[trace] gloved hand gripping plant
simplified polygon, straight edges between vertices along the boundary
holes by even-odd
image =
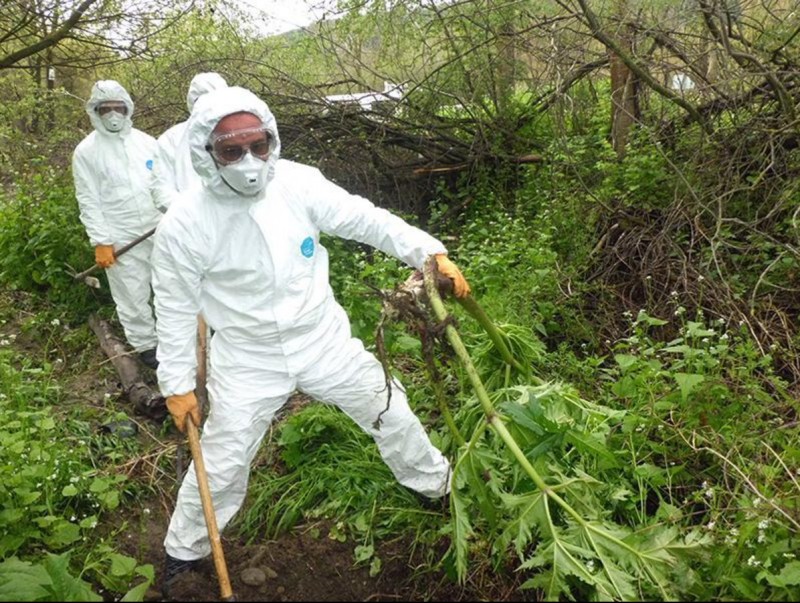
[[[452,553],[459,579],[466,579],[468,554],[482,546],[500,562],[513,548],[519,560],[519,570],[528,570],[530,577],[522,587],[540,589],[549,601],[565,596],[577,600],[675,600],[690,589],[694,577],[686,562],[690,555],[701,551],[708,540],[696,530],[684,530],[665,521],[662,513],[638,514],[634,525],[619,510],[619,504],[631,496],[636,487],[627,483],[626,468],[605,444],[612,425],[620,421],[624,413],[583,400],[571,386],[545,382],[531,374],[530,367],[512,354],[514,340],[494,324],[471,295],[455,298],[465,311],[479,322],[518,384],[512,386],[509,372],[496,390],[488,391],[439,294],[441,284],[434,259],[429,259],[423,272],[425,293],[412,281],[385,299],[392,306],[394,315],[419,331],[426,362],[443,416],[457,448],[450,501],[452,516]],[[462,365],[475,395],[455,415],[451,414],[431,351],[442,333]],[[420,303],[437,319],[439,327],[425,325]]]

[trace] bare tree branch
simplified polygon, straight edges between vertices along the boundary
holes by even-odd
[[[21,60],[37,53],[56,44],[65,37],[81,18],[84,14],[97,0],[84,0],[60,26],[38,41],[17,51],[11,53],[0,59],[0,69],[9,67]]]

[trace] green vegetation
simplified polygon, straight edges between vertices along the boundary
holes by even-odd
[[[152,566],[138,564],[135,559],[118,553],[106,543],[99,526],[110,518],[123,501],[130,502],[131,496],[125,475],[119,472],[113,459],[124,459],[130,451],[110,436],[99,435],[91,426],[89,413],[77,408],[67,408],[54,364],[49,362],[38,363],[9,351],[9,335],[4,333],[0,343],[0,557],[0,599],[33,601],[104,600],[92,591],[92,584],[99,584],[110,592],[125,594],[129,600],[139,600],[155,578]],[[61,328],[59,319],[53,319],[49,332]]]
[[[230,18],[228,2],[207,2],[158,31],[144,13],[137,27],[148,47],[97,48],[90,64],[82,62],[93,42],[90,32],[0,70],[0,600],[142,600],[155,579],[153,567],[119,551],[114,537],[128,528],[114,511],[164,493],[147,477],[127,470],[130,459],[152,454],[165,463],[163,443],[119,438],[96,427],[125,416],[113,395],[96,406],[71,399],[67,386],[86,371],[85,357],[94,337],[84,323],[90,313],[112,314],[107,288],[96,291],[75,284],[70,274],[93,263],[74,197],[68,158],[89,127],[81,99],[97,77],[119,79],[135,96],[135,125],[155,135],[185,116],[185,85],[199,71],[214,70],[264,96],[278,117],[284,157],[314,164],[345,186],[421,225],[443,240],[472,285],[474,305],[434,301],[414,316],[389,303],[410,273],[401,263],[350,241],[322,238],[330,253],[332,287],[351,318],[353,333],[384,358],[408,389],[409,401],[455,469],[449,507],[429,508],[395,482],[369,438],[336,409],[310,403],[282,416],[257,456],[246,506],[228,529],[249,542],[274,537],[300,524],[326,520],[330,538],[352,545],[353,561],[381,573],[380,543],[403,537],[425,559],[418,572],[437,572],[462,585],[486,576],[517,583],[533,598],[555,600],[794,601],[800,599],[800,441],[798,430],[800,144],[797,137],[798,18],[778,0],[710,13],[657,1],[628,14],[625,3],[574,2],[569,13],[550,2],[467,1],[441,7],[415,2],[341,2],[350,13],[299,32],[263,39],[252,18]],[[622,148],[603,31],[613,31],[640,72]],[[382,89],[385,81],[404,85],[403,103],[379,115],[321,106],[325,94]],[[674,99],[653,86],[680,70],[692,73],[698,86]],[[32,31],[0,49],[0,60],[38,35]],[[58,65],[56,84],[48,88],[42,74],[48,64]],[[0,17],[1,33],[13,30],[15,11]]]

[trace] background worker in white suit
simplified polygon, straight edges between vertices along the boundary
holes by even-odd
[[[156,205],[164,213],[178,193],[189,190],[192,185],[200,186],[200,180],[193,167],[191,161],[187,132],[188,118],[170,127],[157,139],[158,147]],[[227,82],[220,74],[213,72],[203,72],[194,76],[190,83],[186,98],[187,108],[190,114],[198,97],[210,91],[227,87]]]
[[[117,259],[114,251],[156,227],[162,215],[155,206],[154,198],[157,143],[154,137],[132,127],[134,107],[131,97],[122,85],[112,80],[101,80],[94,84],[85,109],[95,130],[78,144],[73,154],[72,166],[76,197],[80,208],[80,217],[95,252],[96,263],[105,269],[118,317],[128,342],[138,353],[143,363],[152,368],[157,367],[156,352],[157,339],[154,314],[149,302],[152,295],[150,261],[153,244],[152,237],[145,239]]]

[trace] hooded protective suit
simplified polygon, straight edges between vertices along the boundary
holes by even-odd
[[[102,80],[95,83],[86,106],[86,111],[95,129],[79,143],[73,154],[72,165],[76,196],[80,210],[80,217],[92,245],[113,245],[117,249],[156,226],[161,217],[153,202],[154,170],[157,144],[154,138],[132,127],[133,103],[127,91],[114,80]],[[138,352],[155,348],[157,341],[154,317],[149,301],[151,295],[150,260],[153,245],[151,237],[118,258],[106,271],[112,296],[128,342]],[[106,101],[122,101],[128,109],[118,132],[109,131],[96,111],[97,106]]]
[[[156,167],[157,185],[156,204],[161,211],[166,211],[178,192],[189,190],[192,185],[199,187],[200,183],[191,163],[187,131],[188,119],[167,129],[158,139],[158,159]],[[196,74],[190,84],[186,97],[188,111],[191,112],[197,99],[204,94],[210,91],[227,87],[225,79],[219,74],[212,72]]]
[[[334,298],[328,276],[328,253],[320,243],[321,232],[367,243],[419,269],[430,254],[446,252],[441,242],[361,197],[349,194],[312,167],[279,159],[280,143],[275,120],[264,102],[245,89],[233,87],[208,93],[198,100],[190,119],[189,138],[193,165],[204,181],[201,193],[195,196],[182,195],[166,214],[155,236],[154,279],[159,336],[159,385],[164,396],[187,393],[195,387],[195,337],[198,312],[214,330],[209,381],[210,411],[204,426],[201,444],[218,524],[222,529],[242,504],[246,492],[250,465],[274,415],[296,389],[340,408],[374,438],[387,465],[401,484],[432,498],[449,492],[449,462],[432,444],[409,406],[401,384],[393,382],[389,407],[378,430],[372,425],[387,405],[387,386],[382,365],[351,333],[348,317]],[[265,190],[254,197],[244,197],[226,184],[206,146],[213,129],[222,118],[237,111],[256,114],[271,134],[271,153],[263,168],[268,172]],[[181,560],[194,560],[209,554],[210,548],[193,466],[182,484],[165,542],[168,555]]]

